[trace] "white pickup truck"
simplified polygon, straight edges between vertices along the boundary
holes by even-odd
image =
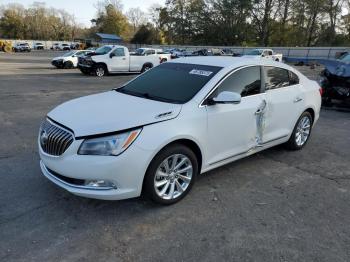
[[[92,73],[99,77],[101,77],[109,73],[136,72],[143,72],[148,70],[155,66],[160,65],[160,60],[158,56],[138,56],[132,53],[130,53],[127,47],[116,45],[106,45],[96,49],[93,53],[83,57],[79,58],[78,67],[82,73],[86,74],[90,74]]]
[[[272,49],[254,49],[243,55],[243,57],[250,57],[263,58],[270,59],[274,61],[281,62],[284,55],[275,53]]]

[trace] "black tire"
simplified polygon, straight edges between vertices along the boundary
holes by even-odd
[[[287,149],[292,150],[299,150],[303,148],[307,143],[311,135],[312,130],[313,118],[311,114],[307,111],[305,111],[299,118],[288,141],[287,141],[285,145]],[[304,117],[306,117],[309,119],[310,123],[310,129],[309,134],[306,140],[302,145],[298,145],[296,141],[296,137],[298,129],[298,126],[300,122]]]
[[[64,61],[63,68],[65,69],[69,69],[73,68],[73,63],[70,61],[66,61],[65,63]]]
[[[101,64],[98,64],[94,66],[94,75],[98,77],[102,77],[106,75],[107,73],[107,69],[105,65]]]
[[[160,63],[168,62],[167,61],[167,60],[168,59],[164,58],[162,59],[161,59]]]
[[[279,62],[280,60],[278,58],[274,61]]]
[[[161,150],[154,158],[148,168],[146,172],[143,187],[143,194],[154,202],[165,205],[170,205],[175,203],[179,201],[187,195],[195,182],[198,171],[199,170],[197,157],[192,150],[185,146],[180,144],[174,144],[169,146],[168,146]],[[164,160],[170,156],[175,154],[181,154],[187,157],[190,161],[193,169],[192,176],[191,180],[188,186],[182,194],[175,198],[171,199],[164,199],[158,196],[154,187],[154,182],[157,170],[160,165]]]
[[[142,73],[143,73],[151,69],[153,66],[152,64],[147,64],[143,65],[141,72]]]

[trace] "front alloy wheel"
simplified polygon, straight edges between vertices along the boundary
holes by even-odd
[[[103,77],[105,75],[106,71],[104,66],[99,65],[95,67],[95,75],[99,77]]]
[[[198,162],[196,156],[188,147],[181,145],[172,145],[165,148],[154,158],[149,167],[146,174],[144,188],[145,193],[154,201],[163,204],[172,204],[179,201],[181,199],[189,192],[195,180],[196,175],[198,172]]]
[[[171,199],[175,199],[185,192],[191,182],[193,170],[192,164],[190,160],[187,156],[180,154],[175,154],[170,156],[163,161],[158,168],[154,177],[154,187],[157,194],[160,198],[167,200]]]

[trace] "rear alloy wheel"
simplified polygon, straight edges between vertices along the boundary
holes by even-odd
[[[306,111],[300,117],[297,123],[289,140],[286,144],[289,149],[294,150],[298,150],[303,148],[306,144],[310,136],[312,128],[313,119],[310,113]]]
[[[96,67],[95,65],[95,71],[94,71],[96,76],[101,77],[103,77],[106,73],[106,71],[105,66],[101,65],[97,65]]]
[[[194,153],[188,148],[182,145],[173,145],[162,150],[153,160],[146,174],[144,188],[146,194],[154,201],[163,204],[172,204],[177,202],[183,198],[190,190],[193,185],[196,176],[198,172],[198,162]]]
[[[148,64],[147,64],[143,66],[141,72],[142,73],[143,73],[151,69],[152,67],[152,65]]]

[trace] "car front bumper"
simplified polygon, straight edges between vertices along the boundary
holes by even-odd
[[[63,60],[53,60],[51,63],[52,65],[58,68],[63,68]]]
[[[41,170],[44,176],[57,185],[73,194],[85,197],[106,200],[118,200],[136,197],[141,195],[144,176],[152,157],[152,151],[145,150],[133,145],[119,156],[96,156],[78,155],[77,152],[83,140],[76,140],[70,146],[65,153],[58,157],[49,155],[44,152],[39,143],[40,164]],[[106,187],[96,187],[86,186],[80,182],[86,180],[102,180],[111,182],[114,186]]]

